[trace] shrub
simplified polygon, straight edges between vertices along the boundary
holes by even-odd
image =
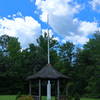
[[[16,100],[18,100],[19,97],[21,97],[21,92],[17,92],[19,93],[16,95]]]
[[[72,100],[74,98],[71,96],[67,96],[67,98],[68,100]]]
[[[80,100],[80,96],[77,92],[74,97],[75,97],[75,100]]]
[[[22,96],[17,99],[18,100],[33,100],[32,96]]]

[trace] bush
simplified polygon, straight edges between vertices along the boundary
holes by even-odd
[[[74,97],[75,97],[75,100],[80,100],[80,96],[77,92]]]
[[[68,96],[67,98],[68,100],[72,100],[74,98],[72,96]]]
[[[21,97],[21,92],[18,92],[17,96],[16,94],[16,100],[19,100],[17,99]]]
[[[33,100],[32,96],[22,96],[17,99],[18,100]]]

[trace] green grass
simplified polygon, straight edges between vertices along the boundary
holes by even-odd
[[[0,95],[0,100],[16,100],[16,96],[14,95]],[[88,98],[81,98],[81,100],[100,100],[100,99]],[[42,100],[47,100],[46,97],[45,98],[43,95]],[[55,97],[53,97],[52,100],[55,100]]]
[[[14,95],[0,95],[0,100],[16,100],[16,96]]]
[[[42,100],[46,100],[48,99],[44,96],[42,96]],[[54,95],[51,100],[55,100],[55,99]]]
[[[100,100],[100,99],[90,98],[81,98],[81,100]]]

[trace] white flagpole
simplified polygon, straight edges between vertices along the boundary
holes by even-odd
[[[47,87],[47,100],[51,100],[51,85],[50,80],[48,80]],[[47,35],[48,33],[48,64],[50,64],[50,41],[49,30],[49,26],[48,26],[47,33],[48,31]],[[47,15],[47,25],[50,25],[49,24],[49,18],[48,13]]]
[[[48,38],[48,64],[50,64],[50,41],[49,30],[49,26],[47,30]],[[47,25],[49,25],[49,15],[47,13]]]

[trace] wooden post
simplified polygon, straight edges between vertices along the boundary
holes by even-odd
[[[32,89],[31,84],[31,79],[29,82],[29,95],[33,94],[30,92],[32,92],[31,87]]]
[[[68,86],[66,84],[66,95],[68,98]]]
[[[41,80],[39,80],[39,100],[41,100]]]
[[[57,80],[57,100],[60,100],[60,91],[59,80]]]

